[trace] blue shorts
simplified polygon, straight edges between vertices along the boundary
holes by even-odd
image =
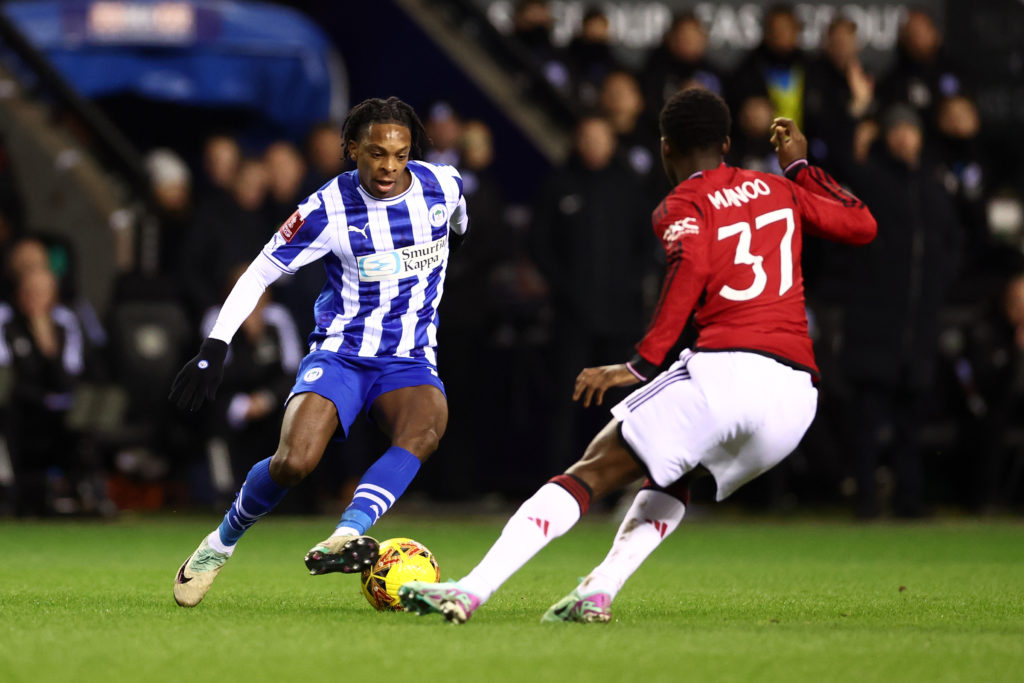
[[[332,351],[315,350],[304,357],[299,367],[296,381],[287,400],[298,394],[309,392],[315,393],[335,403],[343,438],[347,438],[349,429],[361,411],[365,411],[368,417],[370,408],[378,397],[395,389],[425,385],[435,386],[445,395],[445,390],[435,367],[424,358],[376,357],[364,357],[345,355]]]

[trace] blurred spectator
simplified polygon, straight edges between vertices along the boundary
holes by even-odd
[[[224,377],[214,407],[210,436],[223,444],[230,461],[224,472],[230,471],[232,480],[214,481],[221,494],[231,494],[269,443],[276,443],[284,410],[284,403],[294,382],[295,373],[305,352],[303,341],[299,337],[294,321],[286,308],[271,301],[269,289],[261,298],[234,338],[226,361]],[[206,312],[201,325],[202,337],[208,336],[220,311],[220,306],[214,306]],[[242,275],[248,264],[233,268],[229,278],[231,285]],[[217,444],[210,450],[214,459],[220,457]],[[217,463],[213,468],[223,467],[228,463]]]
[[[59,304],[57,279],[47,266],[36,266],[19,273],[13,304],[0,303],[0,365],[10,376],[9,395],[5,396],[4,431],[15,474],[15,510],[17,514],[75,513],[96,510],[98,487],[88,487],[94,473],[83,461],[79,437],[66,426],[66,417],[74,402],[74,391],[87,366],[88,348],[79,322],[73,311]]]
[[[661,44],[653,50],[648,57],[643,70],[645,99],[653,112],[659,111],[669,97],[682,88],[700,86],[719,94],[723,93],[722,80],[717,70],[707,61],[706,54],[708,43],[707,29],[691,11],[676,16],[663,37]]]
[[[7,267],[5,288],[12,293],[23,276],[37,269],[48,270],[58,281],[58,299],[74,311],[91,345],[98,349],[106,344],[106,332],[91,302],[78,295],[74,263],[75,259],[71,244],[65,238],[38,233],[18,239],[8,250],[6,262]]]
[[[576,99],[586,107],[597,106],[598,89],[609,73],[617,67],[617,61],[613,53],[610,38],[610,25],[607,15],[599,7],[590,7],[584,14],[579,34],[573,38],[567,49],[567,59]]]
[[[809,142],[809,151],[815,163],[842,177],[844,171],[853,161],[853,143],[857,123],[871,112],[874,101],[874,78],[865,72],[860,61],[856,23],[840,15],[828,25],[822,48],[822,54],[808,66],[805,100],[806,132]]]
[[[36,270],[51,270],[49,254],[44,243],[36,237],[27,237],[16,242],[11,248],[6,257],[6,278],[9,282],[12,295],[16,291],[18,284],[26,274]]]
[[[809,143],[809,155],[814,163],[821,166],[841,180],[845,180],[852,163],[866,161],[870,145],[876,136],[875,122],[866,119],[874,110],[874,78],[865,72],[860,62],[857,26],[851,19],[841,15],[830,21],[823,38],[822,53],[808,65],[805,99],[806,133]],[[809,297],[817,303],[832,302],[836,293],[821,287],[820,278],[826,277],[830,255],[845,252],[847,248],[825,240],[808,237],[804,240],[804,275]],[[827,354],[828,350],[819,348],[819,354]]]
[[[269,225],[279,224],[286,220],[306,198],[307,164],[299,151],[291,142],[277,141],[268,146],[263,155],[264,165],[267,171],[269,202],[267,213]],[[315,300],[322,288],[326,277],[322,268],[303,268],[294,274],[284,275],[274,285],[275,297],[287,310],[292,319],[300,324],[300,330],[305,335],[312,327],[312,309],[310,302]]]
[[[751,97],[767,97],[771,104],[775,115],[792,119],[803,127],[805,84],[807,65],[807,58],[799,48],[800,23],[792,8],[787,5],[774,5],[767,10],[763,22],[763,42],[743,59],[733,73],[728,89],[730,103],[734,111],[739,111],[742,104]]]
[[[566,164],[552,173],[539,193],[531,235],[534,257],[549,285],[555,314],[552,334],[553,398],[550,470],[554,470],[578,456],[589,439],[606,420],[605,412],[593,409],[585,414],[570,400],[575,377],[583,367],[602,364],[629,352],[644,324],[641,283],[653,267],[654,241],[649,218],[651,209],[634,175],[615,161],[616,142],[612,125],[601,116],[589,115],[578,124],[574,136],[574,154]]]
[[[660,167],[659,138],[656,117],[648,113],[639,83],[629,71],[615,70],[610,72],[601,84],[599,104],[601,112],[611,123],[617,138],[617,149],[627,165],[650,190],[652,202],[661,198],[669,190]]]
[[[568,94],[571,85],[569,72],[563,52],[554,45],[551,39],[551,30],[554,22],[547,0],[518,0],[513,12],[513,36],[525,49],[526,56],[531,68],[538,70],[552,86]]]
[[[449,103],[441,101],[435,103],[431,106],[426,120],[424,124],[429,140],[429,146],[424,152],[424,159],[431,163],[437,163],[459,166],[459,151],[457,146],[462,130],[462,124],[461,119]]]
[[[452,336],[471,343],[479,348],[495,325],[496,317],[503,314],[492,293],[494,270],[499,264],[513,258],[518,250],[514,237],[510,233],[504,217],[505,199],[500,185],[491,168],[494,156],[491,130],[482,121],[469,121],[464,125],[458,144],[464,192],[473,224],[473,234],[452,255],[447,273],[444,301],[445,330]]]
[[[340,127],[330,122],[324,122],[314,126],[306,139],[306,157],[308,164],[307,177],[303,185],[304,189],[302,194],[307,195],[314,193],[325,183],[344,171],[345,161]]]
[[[157,243],[159,268],[161,272],[176,272],[180,267],[182,236],[186,234],[193,220],[193,210],[191,173],[183,160],[172,150],[165,148],[157,148],[148,153],[145,161],[158,214],[159,228],[159,238]]]
[[[852,145],[852,161],[857,164],[862,164],[866,163],[870,156],[872,150],[880,134],[880,128],[877,121],[872,118],[868,118],[861,121],[855,126]]]
[[[907,105],[896,105],[882,115],[882,144],[865,165],[854,167],[849,180],[855,193],[870,207],[880,226],[875,241],[848,254],[852,266],[847,274],[842,363],[852,388],[851,425],[858,492],[858,516],[872,517],[880,513],[876,476],[883,449],[889,452],[896,484],[893,511],[900,516],[918,516],[926,512],[918,434],[934,381],[938,347],[939,315],[956,272],[962,233],[949,198],[937,177],[936,169],[922,157],[923,125],[915,111]]]
[[[204,181],[199,190],[204,201],[208,195],[230,194],[242,156],[241,149],[234,137],[226,134],[216,134],[209,137],[206,141],[203,148],[203,159]]]
[[[258,253],[270,237],[275,224],[267,212],[268,174],[263,164],[257,159],[247,158],[241,162],[231,189],[230,201],[207,204],[198,212],[184,249],[183,277],[193,311],[197,314],[219,301],[222,286],[234,265],[251,258],[253,253]]]
[[[493,420],[487,398],[501,382],[502,371],[494,367],[496,330],[504,319],[517,316],[516,304],[502,293],[502,283],[523,248],[510,231],[504,216],[506,201],[491,167],[494,157],[492,133],[485,123],[476,120],[464,123],[457,144],[463,187],[471,222],[471,234],[450,256],[440,314],[444,320],[439,347],[439,366],[448,388],[449,424],[441,448],[444,457],[434,460],[424,473],[424,482],[433,495],[446,499],[461,498],[476,494],[482,481],[495,482],[489,472],[493,467],[474,455],[492,446],[487,437],[488,421]],[[504,421],[515,408],[509,404],[501,413]],[[478,381],[485,373],[490,377],[486,384]]]
[[[981,127],[980,118],[976,107],[970,99],[962,95],[956,95],[942,100],[938,107],[937,118],[937,137],[935,149],[945,172],[945,186],[953,199],[959,221],[964,228],[967,239],[965,247],[965,270],[972,276],[983,276],[988,260],[991,256],[992,241],[989,233],[986,213],[987,183],[983,153],[979,135]]]
[[[300,202],[308,195],[303,192],[307,169],[305,160],[296,146],[286,141],[276,141],[268,146],[263,154],[263,162],[267,172],[270,210],[273,215],[280,216],[282,220],[292,213]]]
[[[895,65],[879,84],[878,97],[883,107],[899,102],[910,104],[921,117],[928,132],[934,131],[935,114],[940,100],[960,93],[962,85],[960,77],[942,50],[942,37],[932,18],[924,10],[912,9],[908,13],[900,32]]]
[[[729,164],[756,171],[779,174],[781,173],[776,155],[770,142],[769,130],[774,117],[773,108],[768,98],[761,96],[751,96],[742,102],[735,120],[731,146],[726,158]]]
[[[1021,268],[1021,254],[1013,254],[1013,273],[1004,278],[990,303],[965,330],[966,348],[956,363],[956,373],[963,389],[968,417],[962,439],[965,450],[971,454],[972,465],[966,486],[962,492],[971,510],[985,512],[1007,506],[1024,481],[1024,431],[1020,419],[1024,406],[1024,272]]]

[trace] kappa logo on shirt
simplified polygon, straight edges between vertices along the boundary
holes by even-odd
[[[699,233],[699,227],[694,217],[688,217],[683,219],[676,221],[669,226],[662,235],[662,239],[667,242],[673,241],[684,235],[694,235]]]
[[[279,227],[279,232],[286,242],[290,243],[304,223],[298,210],[297,210]]]
[[[441,265],[447,256],[447,235],[428,243],[408,246],[395,250],[375,253],[357,257],[357,269],[359,280],[363,282],[377,282],[413,276],[425,276]]]

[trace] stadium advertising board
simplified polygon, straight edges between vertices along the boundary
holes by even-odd
[[[585,0],[554,0],[549,4],[554,18],[553,39],[556,44],[566,45],[575,34],[587,9],[596,4],[607,13],[614,42],[621,48],[623,59],[638,66],[645,52],[658,44],[676,13],[692,10],[709,29],[709,58],[725,67],[732,66],[744,52],[758,45],[761,39],[761,17],[773,1],[689,2],[685,0],[662,0],[658,2],[637,2],[626,0],[596,3]],[[869,68],[879,68],[887,64],[896,43],[900,23],[910,5],[928,10],[942,26],[944,4],[939,0],[925,0],[912,3],[881,0],[861,0],[857,2],[823,0],[814,3],[800,2],[792,4],[803,25],[801,40],[804,49],[814,49],[819,45],[824,29],[838,12],[848,16],[857,23],[864,50],[864,61]],[[503,33],[511,33],[514,2],[510,0],[472,0],[485,12],[492,23]]]

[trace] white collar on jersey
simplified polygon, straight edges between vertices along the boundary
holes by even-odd
[[[359,179],[358,169],[355,173],[356,186],[363,198],[374,201],[384,203],[392,203],[402,200],[419,185],[419,181],[417,175],[410,170],[411,180],[409,187],[400,194],[393,197],[383,198],[375,197],[365,190]]]

